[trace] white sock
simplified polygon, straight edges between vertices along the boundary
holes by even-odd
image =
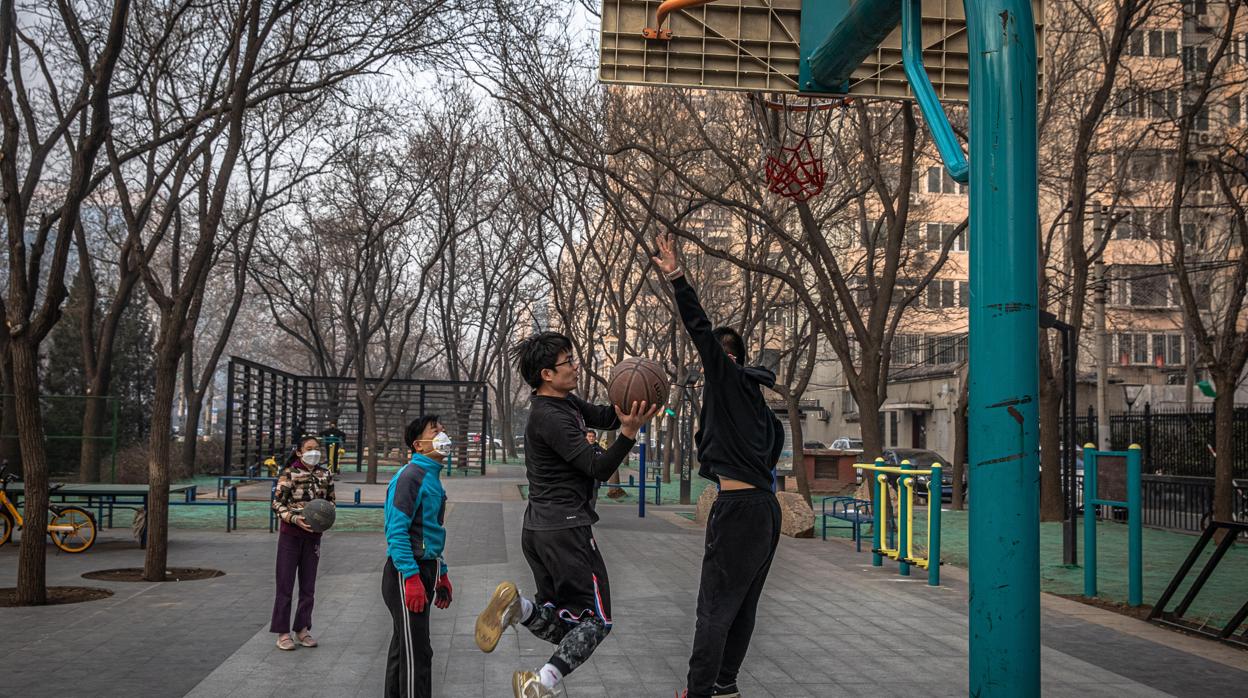
[[[539,678],[542,684],[547,688],[553,689],[562,680],[562,675],[560,671],[550,663],[546,663],[539,671]]]
[[[525,597],[521,596],[520,598],[521,606],[521,615],[519,621],[521,624],[528,622],[534,612],[535,607],[532,601]]]

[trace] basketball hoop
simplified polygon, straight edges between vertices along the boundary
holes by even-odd
[[[767,153],[763,164],[769,191],[794,201],[806,201],[822,192],[827,176],[822,157],[823,138],[834,115],[839,115],[850,102],[851,98],[828,98],[781,95],[779,100],[769,99],[760,95],[752,95],[751,103],[767,146]]]

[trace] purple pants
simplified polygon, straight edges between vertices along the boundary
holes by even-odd
[[[291,632],[291,606],[293,590],[297,573],[299,584],[299,598],[294,620],[295,632],[311,629],[317,568],[319,560],[321,537],[301,536],[284,533],[279,533],[276,564],[276,596],[270,629],[274,633],[283,634]]]

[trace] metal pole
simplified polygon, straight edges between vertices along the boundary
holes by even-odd
[[[1095,502],[1097,498],[1097,451],[1088,443],[1084,448],[1084,494],[1083,498],[1084,522],[1084,595],[1088,597],[1095,597],[1097,593],[1097,557],[1096,534],[1096,515],[1098,506]]]
[[[1129,573],[1128,606],[1137,607],[1142,604],[1142,553],[1141,488],[1142,452],[1139,444],[1131,444],[1127,453],[1127,492],[1128,526],[1128,569]]]
[[[638,443],[639,445],[639,470],[638,499],[639,505],[638,512],[639,518],[645,518],[645,508],[646,502],[645,498],[646,480],[646,454],[647,426],[643,424],[640,428]]]
[[[1109,345],[1106,327],[1106,293],[1105,267],[1102,254],[1098,256],[1093,266],[1094,314],[1096,348],[1097,382],[1096,395],[1097,433],[1097,449],[1108,450],[1110,446],[1110,427],[1106,399],[1109,358]],[[1103,239],[1105,227],[1103,206],[1094,213],[1094,233],[1099,244]]]
[[[1078,534],[1076,488],[1076,451],[1078,447],[1078,438],[1075,432],[1077,401],[1077,349],[1073,327],[1068,326],[1063,335],[1066,370],[1065,376],[1067,380],[1065,413],[1066,429],[1064,446],[1066,487],[1065,489],[1066,515],[1064,523],[1064,564],[1074,566],[1078,564],[1077,540]]]
[[[1028,698],[1040,696],[1038,453],[1038,352],[1037,279],[1038,249],[1036,96],[1037,57],[1031,0],[969,0],[965,2],[970,62],[971,208],[970,287],[970,332],[969,487],[973,501],[969,515],[970,590],[969,687],[972,696]]]

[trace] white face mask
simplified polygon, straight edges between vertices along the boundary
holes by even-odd
[[[315,466],[321,462],[321,452],[318,450],[310,450],[303,453],[301,457],[302,462],[309,466]]]
[[[453,442],[449,435],[444,432],[439,432],[432,440],[431,445],[435,453],[443,455],[449,454]]]

